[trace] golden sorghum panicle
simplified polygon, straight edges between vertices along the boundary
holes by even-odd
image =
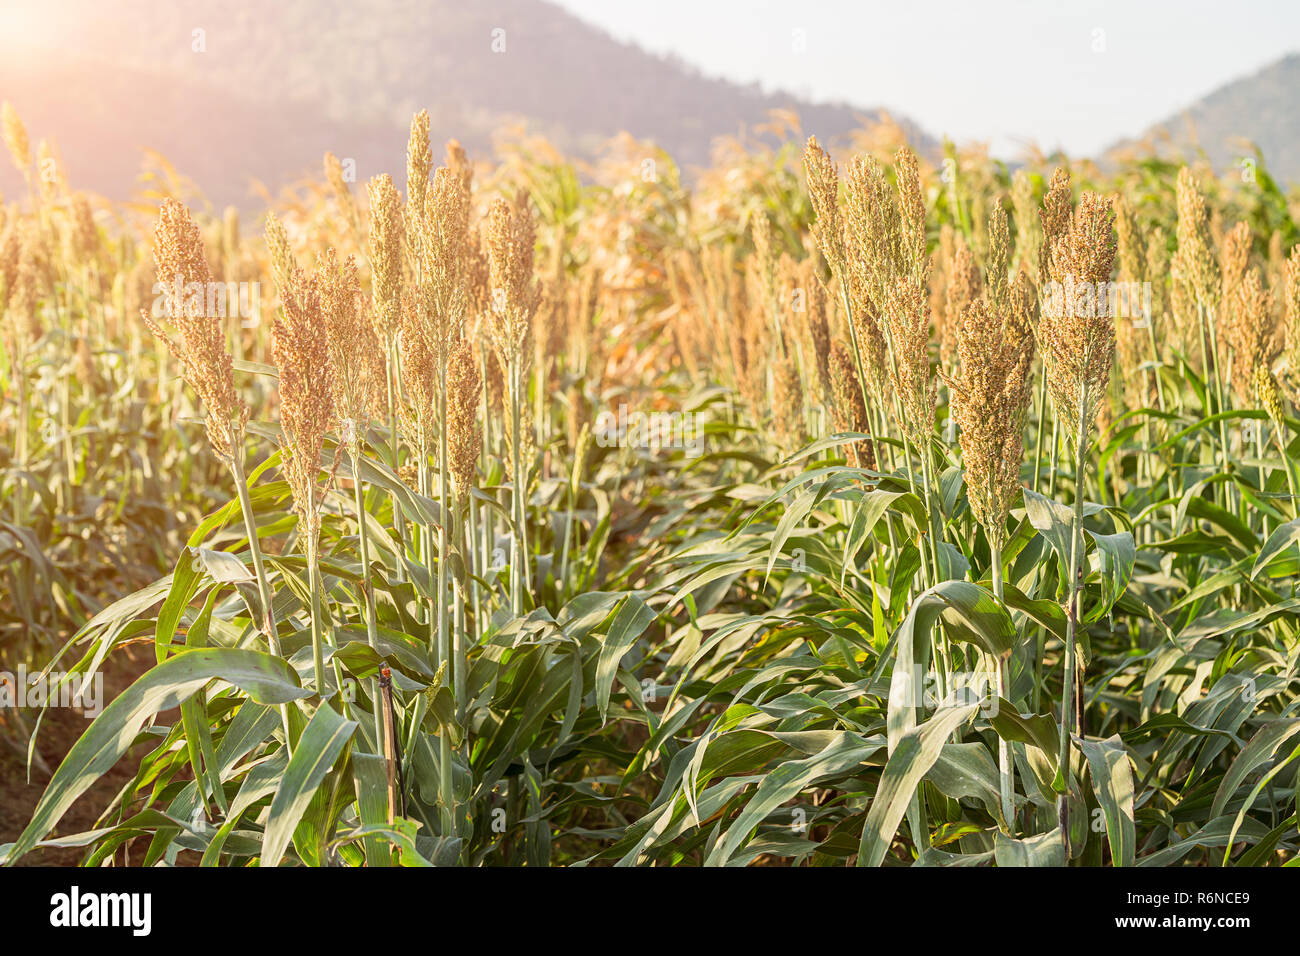
[[[1154,377],[1138,369],[1148,354],[1148,338],[1143,326],[1139,325],[1135,314],[1115,315],[1118,366],[1123,393],[1134,408],[1146,405],[1153,394]],[[1114,210],[1117,247],[1118,279],[1124,289],[1134,288],[1129,284],[1141,282],[1146,272],[1146,258],[1141,231],[1132,207],[1122,194],[1117,193],[1111,198]],[[1140,295],[1131,305],[1138,305],[1142,300]]]
[[[1056,409],[1070,425],[1069,433],[1075,438],[1078,421],[1092,422],[1108,386],[1115,348],[1115,331],[1106,290],[1114,260],[1116,247],[1113,229],[1113,215],[1108,198],[1085,192],[1065,234],[1058,239],[1050,257],[1050,278],[1055,290],[1038,323],[1038,344],[1043,353],[1048,384]]]
[[[476,323],[488,314],[492,305],[489,262],[486,250],[486,242],[482,222],[478,222],[472,227],[466,242],[465,275],[469,312],[475,317]]]
[[[290,243],[286,228],[274,212],[268,212],[266,222],[265,234],[268,253],[270,258],[273,276],[277,290],[282,298],[297,265]]]
[[[848,349],[841,342],[837,341],[832,344],[828,360],[832,423],[836,431],[869,434],[870,428],[866,407],[854,360]],[[874,443],[869,440],[864,442],[855,442],[851,447],[851,458],[855,467],[875,469]]]
[[[1185,286],[1195,304],[1205,308],[1212,308],[1219,302],[1220,280],[1213,252],[1213,245],[1205,203],[1190,168],[1184,166],[1180,169],[1177,181],[1177,250],[1171,263],[1173,278]]]
[[[321,307],[321,281],[319,276],[306,277],[299,268],[290,277],[283,295],[281,313],[272,325],[272,355],[279,372],[282,466],[309,554],[314,553],[320,526],[319,506],[325,492],[318,482],[324,438],[336,418],[334,403],[335,367],[331,360],[327,321]]]
[[[4,314],[10,299],[18,271],[21,252],[21,246],[16,228],[10,228],[5,232],[3,242],[0,246],[0,315]]]
[[[948,300],[952,282],[951,268],[956,254],[956,233],[950,224],[945,223],[940,226],[938,241],[931,255],[932,265],[932,279],[930,285],[930,307],[935,326],[935,332],[942,346],[945,330],[950,324],[948,317]]]
[[[32,158],[28,134],[22,121],[12,104],[6,101],[1,109],[4,140],[15,166],[26,175],[30,170]]]
[[[227,206],[224,211],[222,225],[222,264],[223,274],[227,280],[239,281],[242,277],[239,209],[234,206]]]
[[[324,160],[325,174],[336,201],[349,227],[354,230],[358,230],[358,216],[355,199],[349,184],[346,179],[341,161],[331,152],[327,152]]]
[[[385,173],[371,179],[368,184],[370,215],[369,238],[369,257],[372,275],[372,319],[377,333],[388,347],[396,341],[402,325],[402,214],[399,196],[390,176]]]
[[[422,110],[413,116],[410,126],[407,153],[407,207],[413,218],[422,214],[425,206],[425,195],[433,162],[430,135],[430,118],[427,110]]]
[[[327,181],[340,205],[345,206],[351,201],[351,192],[345,180],[341,161],[334,153],[327,151],[324,157],[324,169]]]
[[[757,268],[766,300],[770,305],[775,297],[775,288],[777,272],[777,258],[771,220],[765,212],[760,211],[753,216],[751,229],[755,252]]]
[[[436,346],[432,338],[432,332],[420,318],[414,302],[409,298],[402,303],[402,325],[400,339],[401,360],[400,364],[406,402],[402,410],[402,425],[407,442],[417,451],[420,461],[425,461],[433,449],[438,417],[439,377]]]
[[[1267,368],[1272,364],[1274,339],[1270,297],[1258,268],[1251,268],[1236,286],[1234,303],[1232,309],[1233,320],[1226,331],[1230,346],[1234,354],[1232,382],[1236,396],[1243,403],[1248,402],[1256,390],[1254,375],[1257,368]]]
[[[540,285],[533,276],[535,228],[526,200],[511,204],[498,197],[489,210],[487,228],[490,286],[492,291],[491,330],[494,343],[505,365],[519,363],[521,376],[526,369],[530,350],[528,346],[533,317],[540,302]]]
[[[565,353],[565,341],[568,330],[569,282],[563,270],[558,269],[543,282],[541,300],[536,316],[533,336],[536,355],[543,356],[543,365],[547,375],[547,389],[559,382],[559,358]]]
[[[885,313],[892,353],[891,382],[899,400],[902,417],[899,426],[919,447],[927,443],[934,426],[935,379],[929,356],[930,322],[928,291],[930,261],[925,250],[925,211],[916,156],[906,147],[901,147],[896,156],[896,172],[898,183],[898,266],[892,286],[886,289]]]
[[[1249,266],[1253,242],[1249,225],[1244,222],[1239,222],[1224,235],[1220,256],[1220,274],[1219,307],[1215,319],[1225,344],[1231,343],[1239,335],[1235,328],[1243,319],[1241,308],[1243,301],[1239,292]]]
[[[984,297],[990,308],[999,311],[1006,307],[1009,289],[1011,248],[1008,218],[1000,199],[995,198],[989,211],[989,243],[986,266]]]
[[[30,242],[31,234],[24,234],[20,240],[15,231],[10,233],[12,248],[6,243],[6,313],[14,346],[25,354],[25,347],[27,343],[40,337],[41,327],[38,311],[39,296],[36,263]]]
[[[142,313],[147,326],[166,341],[171,352],[183,365],[185,378],[207,409],[206,430],[215,454],[228,462],[241,452],[249,411],[235,389],[232,357],[228,354],[222,318],[208,313],[207,305],[212,282],[199,229],[182,203],[170,198],[163,202],[154,234],[154,259],[158,280],[163,292],[167,321],[180,336],[174,339],[146,312]]]
[[[839,279],[852,311],[851,321],[868,388],[873,400],[880,402],[887,389],[889,378],[883,313],[888,303],[889,290],[900,270],[898,210],[882,168],[872,157],[855,157],[850,164],[845,186],[845,270]]]
[[[462,497],[467,495],[472,487],[482,439],[477,416],[480,404],[481,384],[477,357],[467,337],[453,345],[448,362],[447,377],[448,398],[447,419],[448,469],[458,492]]]
[[[1016,235],[1014,259],[1014,269],[1037,271],[1042,241],[1041,223],[1037,214],[1032,181],[1023,169],[1015,172],[1012,181],[1012,198]]]
[[[385,402],[385,371],[383,350],[366,312],[366,303],[355,258],[350,255],[341,265],[331,248],[324,255],[318,271],[318,286],[321,308],[328,336],[331,363],[334,370],[335,408],[342,422],[345,439],[354,449],[358,446],[365,424]]]
[[[1293,403],[1300,405],[1300,245],[1293,247],[1284,267],[1284,286],[1283,290],[1285,327],[1284,344],[1287,368],[1285,372],[1284,385]]]
[[[467,194],[471,194],[474,170],[466,152],[457,140],[451,139],[445,145],[445,154],[444,165],[451,169],[461,181]]]
[[[812,358],[823,394],[827,395],[829,391],[829,367],[830,333],[826,290],[816,272],[816,265],[813,257],[804,261],[800,275],[801,288],[803,289],[808,337],[812,347]]]
[[[504,408],[505,388],[504,376],[500,361],[495,350],[490,348],[485,348],[481,351],[483,367],[483,382],[487,395],[488,408],[500,415]]]
[[[845,239],[846,269],[853,274],[853,282],[871,301],[877,309],[882,308],[894,279],[903,271],[900,227],[900,213],[883,168],[873,157],[857,156],[850,161],[845,182]]]
[[[1140,281],[1144,272],[1145,258],[1141,234],[1133,208],[1122,194],[1116,193],[1112,200],[1115,213],[1115,224],[1117,244],[1117,258],[1119,269],[1119,281],[1124,282]]]
[[[466,276],[469,198],[462,179],[449,167],[441,167],[436,171],[431,187],[425,191],[425,207],[421,222],[420,258],[421,262],[420,289],[422,319],[427,325],[439,368],[444,364],[450,343],[462,334],[465,311],[468,304]]]
[[[900,265],[903,272],[914,284],[924,288],[929,279],[930,261],[926,253],[926,214],[917,156],[906,146],[901,146],[895,155],[895,171],[899,196],[899,219]]]
[[[838,204],[838,174],[834,163],[827,152],[821,148],[815,136],[808,138],[803,158],[809,193],[815,216],[811,228],[822,252],[833,273],[843,281],[845,262],[844,240]]]
[[[1069,228],[1072,214],[1072,200],[1069,173],[1059,166],[1054,172],[1043,201],[1043,207],[1039,214],[1042,233],[1038,263],[1039,285],[1043,287],[1050,278],[1051,261],[1056,243]]]
[[[793,451],[800,440],[804,420],[803,401],[803,389],[793,351],[789,351],[784,356],[777,359],[774,367],[773,407],[775,431],[778,446],[787,451]]]
[[[952,358],[956,347],[957,330],[967,309],[983,292],[981,275],[971,250],[962,236],[954,234],[952,238],[952,256],[945,265],[947,281],[943,319],[939,324],[940,355],[944,363],[948,364]]]
[[[72,199],[71,205],[72,221],[66,235],[66,257],[79,266],[90,266],[94,264],[100,251],[100,239],[92,208],[88,199],[84,194],[78,193]]]
[[[990,541],[999,547],[1007,542],[1006,518],[1018,491],[1023,449],[1023,428],[1031,391],[1030,371],[1033,357],[1033,333],[1027,310],[1033,308],[1034,297],[1026,276],[1021,271],[1001,313],[993,310],[980,298],[965,308],[958,329],[958,370],[948,381],[952,394],[952,416],[958,428],[968,494],[973,514],[985,529]]]

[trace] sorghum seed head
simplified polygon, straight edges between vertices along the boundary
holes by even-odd
[[[457,489],[463,497],[472,486],[482,439],[477,417],[480,403],[481,387],[478,361],[468,339],[461,339],[451,350],[447,372],[448,403],[447,418],[448,468]]]
[[[402,211],[397,191],[389,174],[382,174],[369,180],[368,189],[370,209],[369,254],[372,276],[372,319],[377,333],[387,346],[396,340],[402,324],[402,311],[401,292],[403,271],[402,244]]]
[[[170,351],[183,364],[185,377],[207,409],[206,428],[211,445],[218,456],[228,462],[241,451],[249,410],[235,390],[232,359],[227,350],[222,318],[207,313],[208,292],[212,284],[201,233],[184,205],[172,198],[163,202],[154,234],[154,259],[159,283],[163,289],[167,320],[180,336],[174,339],[145,312],[145,323],[168,344]]]
[[[318,482],[324,438],[336,418],[334,401],[336,368],[331,360],[327,319],[321,307],[321,276],[306,277],[300,269],[294,270],[283,293],[281,312],[272,325],[272,357],[279,371],[282,467],[291,492],[308,554],[314,553],[320,526],[319,505],[324,493]]]
[[[12,104],[6,101],[1,109],[4,140],[15,165],[20,171],[26,172],[31,165],[32,159],[29,140],[24,124]]]

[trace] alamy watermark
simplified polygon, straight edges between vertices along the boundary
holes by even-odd
[[[1077,282],[1072,275],[1067,275],[1064,283],[1053,280],[1044,285],[1041,296],[1043,314],[1053,317],[1071,316],[1082,318],[1108,316],[1115,319],[1133,319],[1136,327],[1144,327],[1149,324],[1152,313],[1152,290],[1150,282]]]
[[[178,303],[185,315],[217,319],[240,317],[243,327],[253,327],[260,316],[260,282],[230,282],[184,283],[178,275],[171,285],[156,281],[152,288],[154,298],[151,315],[155,320],[169,315],[169,303]]]
[[[700,457],[704,450],[704,436],[695,412],[653,412],[629,411],[627,404],[620,404],[616,413],[605,409],[597,417],[594,432],[596,443],[601,448],[618,447],[640,448],[656,452],[663,449],[682,449],[688,458]]]
[[[0,671],[0,708],[55,707],[81,709],[88,718],[96,717],[103,711],[103,673],[97,671],[88,682],[81,673],[54,672],[29,675],[25,665],[19,665],[17,674],[7,671]]]

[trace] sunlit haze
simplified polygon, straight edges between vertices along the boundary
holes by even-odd
[[[653,3],[612,3],[607,0],[555,0],[560,6],[649,51],[677,55],[706,74],[793,92],[817,100],[841,100],[859,107],[884,107],[908,117],[933,134],[989,142],[995,153],[1015,156],[1023,143],[1062,147],[1072,154],[1093,154],[1170,116],[1227,81],[1250,74],[1300,47],[1300,4],[1275,0],[1247,0],[1227,7],[1202,0],[1056,2],[933,0],[923,3],[745,0],[659,0]]]

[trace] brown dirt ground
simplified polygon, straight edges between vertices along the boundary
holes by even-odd
[[[49,780],[48,774],[33,766],[29,784],[23,757],[7,746],[0,746],[0,844],[14,841],[26,825]],[[134,774],[140,753],[127,753],[107,774],[93,784],[65,814],[55,831],[55,835],[68,835],[92,829],[100,815],[121,788]],[[56,768],[71,747],[90,724],[90,719],[74,709],[48,709],[37,736],[37,749],[50,768]],[[150,667],[153,660],[150,643],[140,646],[127,645],[116,650],[105,663],[103,701],[105,705]],[[75,866],[83,859],[86,847],[37,849],[23,857],[16,866]],[[131,850],[132,863],[143,857],[145,841],[137,840]],[[27,709],[22,716],[29,729],[35,724],[36,712]],[[16,736],[16,729],[11,719],[5,723],[10,736]],[[168,714],[159,717],[166,722]]]

